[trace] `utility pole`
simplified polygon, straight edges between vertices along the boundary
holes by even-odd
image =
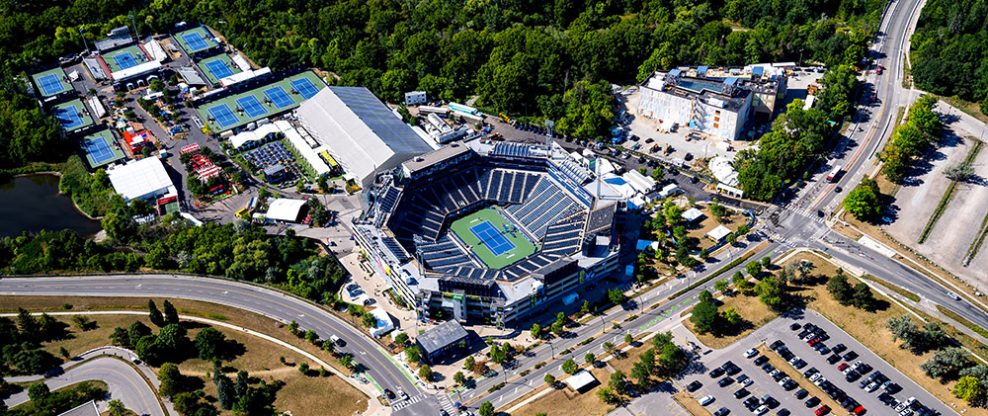
[[[88,46],[88,42],[86,40],[81,27],[77,27],[78,32],[84,44],[86,50],[87,56],[90,52],[90,50]]]

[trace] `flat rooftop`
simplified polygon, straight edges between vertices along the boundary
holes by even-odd
[[[428,153],[423,154],[407,161],[403,164],[406,169],[413,173],[429,167],[441,162],[452,159],[461,155],[471,152],[470,148],[460,144],[454,143]]]
[[[468,332],[455,320],[449,320],[425,332],[417,337],[416,341],[420,344],[427,354],[440,350],[451,345],[468,336]]]

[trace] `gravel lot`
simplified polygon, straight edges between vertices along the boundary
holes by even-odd
[[[883,415],[896,413],[877,399],[881,389],[870,394],[858,387],[858,382],[848,383],[834,365],[828,364],[825,356],[818,353],[797,337],[798,332],[791,331],[788,326],[794,322],[804,323],[811,322],[825,330],[831,338],[824,343],[829,346],[842,343],[848,347],[848,351],[854,351],[860,356],[855,359],[871,365],[874,369],[865,376],[879,370],[904,389],[894,395],[900,401],[914,396],[921,403],[945,415],[957,415],[946,406],[826,319],[812,311],[808,311],[806,316],[779,318],[727,348],[709,353],[702,360],[707,370],[701,374],[692,374],[681,380],[684,386],[697,379],[704,385],[692,394],[697,399],[709,394],[715,396],[715,401],[707,406],[712,413],[721,407],[727,407],[732,415],[743,415],[752,414],[741,403],[746,398],[736,399],[732,394],[741,387],[737,382],[722,388],[716,384],[722,376],[713,380],[708,374],[710,370],[730,360],[741,368],[741,373],[734,375],[735,380],[740,374],[746,374],[754,380],[754,384],[746,388],[756,398],[768,393],[781,404],[767,413],[773,415],[783,408],[790,410],[795,416],[813,414],[794,394],[798,388],[787,392],[767,374],[753,363],[755,358],[745,359],[743,353],[749,348],[770,344],[776,340],[782,340],[792,352],[806,361],[807,365],[800,373],[814,366],[827,378],[866,408],[869,415]],[[804,389],[813,383],[802,377],[794,380]],[[775,360],[782,359],[775,351],[769,351],[767,355]],[[843,415],[849,413],[842,409],[834,409],[833,414]]]

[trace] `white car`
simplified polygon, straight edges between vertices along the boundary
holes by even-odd
[[[752,348],[744,352],[744,354],[745,358],[749,358],[749,359],[757,355],[758,355],[758,351],[756,349]]]
[[[766,405],[762,405],[755,409],[754,413],[757,415],[761,415],[766,413],[770,410],[769,409]]]
[[[704,406],[706,406],[713,402],[715,400],[713,396],[711,395],[708,395],[704,396],[699,399],[699,403]]]

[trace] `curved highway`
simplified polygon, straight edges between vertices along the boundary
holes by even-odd
[[[9,382],[30,382],[43,380],[52,391],[85,381],[100,381],[108,384],[109,400],[119,400],[129,409],[141,415],[162,416],[166,415],[159,401],[155,390],[139,371],[125,361],[126,357],[132,357],[133,353],[117,349],[101,349],[84,354],[76,359],[89,359],[78,364],[67,363],[64,373],[47,379],[42,376],[13,377],[8,379]],[[3,401],[10,408],[29,401],[26,389]],[[156,382],[157,378],[150,378]]]
[[[382,348],[361,331],[313,303],[272,289],[240,282],[219,279],[168,275],[137,275],[133,276],[113,276],[10,278],[0,279],[0,295],[64,296],[70,294],[75,296],[128,297],[162,297],[202,301],[224,305],[260,314],[285,323],[296,321],[301,328],[314,330],[323,339],[336,334],[345,341],[346,345],[338,349],[353,355],[355,361],[367,368],[367,372],[382,388],[403,389],[412,397],[419,389]]]

